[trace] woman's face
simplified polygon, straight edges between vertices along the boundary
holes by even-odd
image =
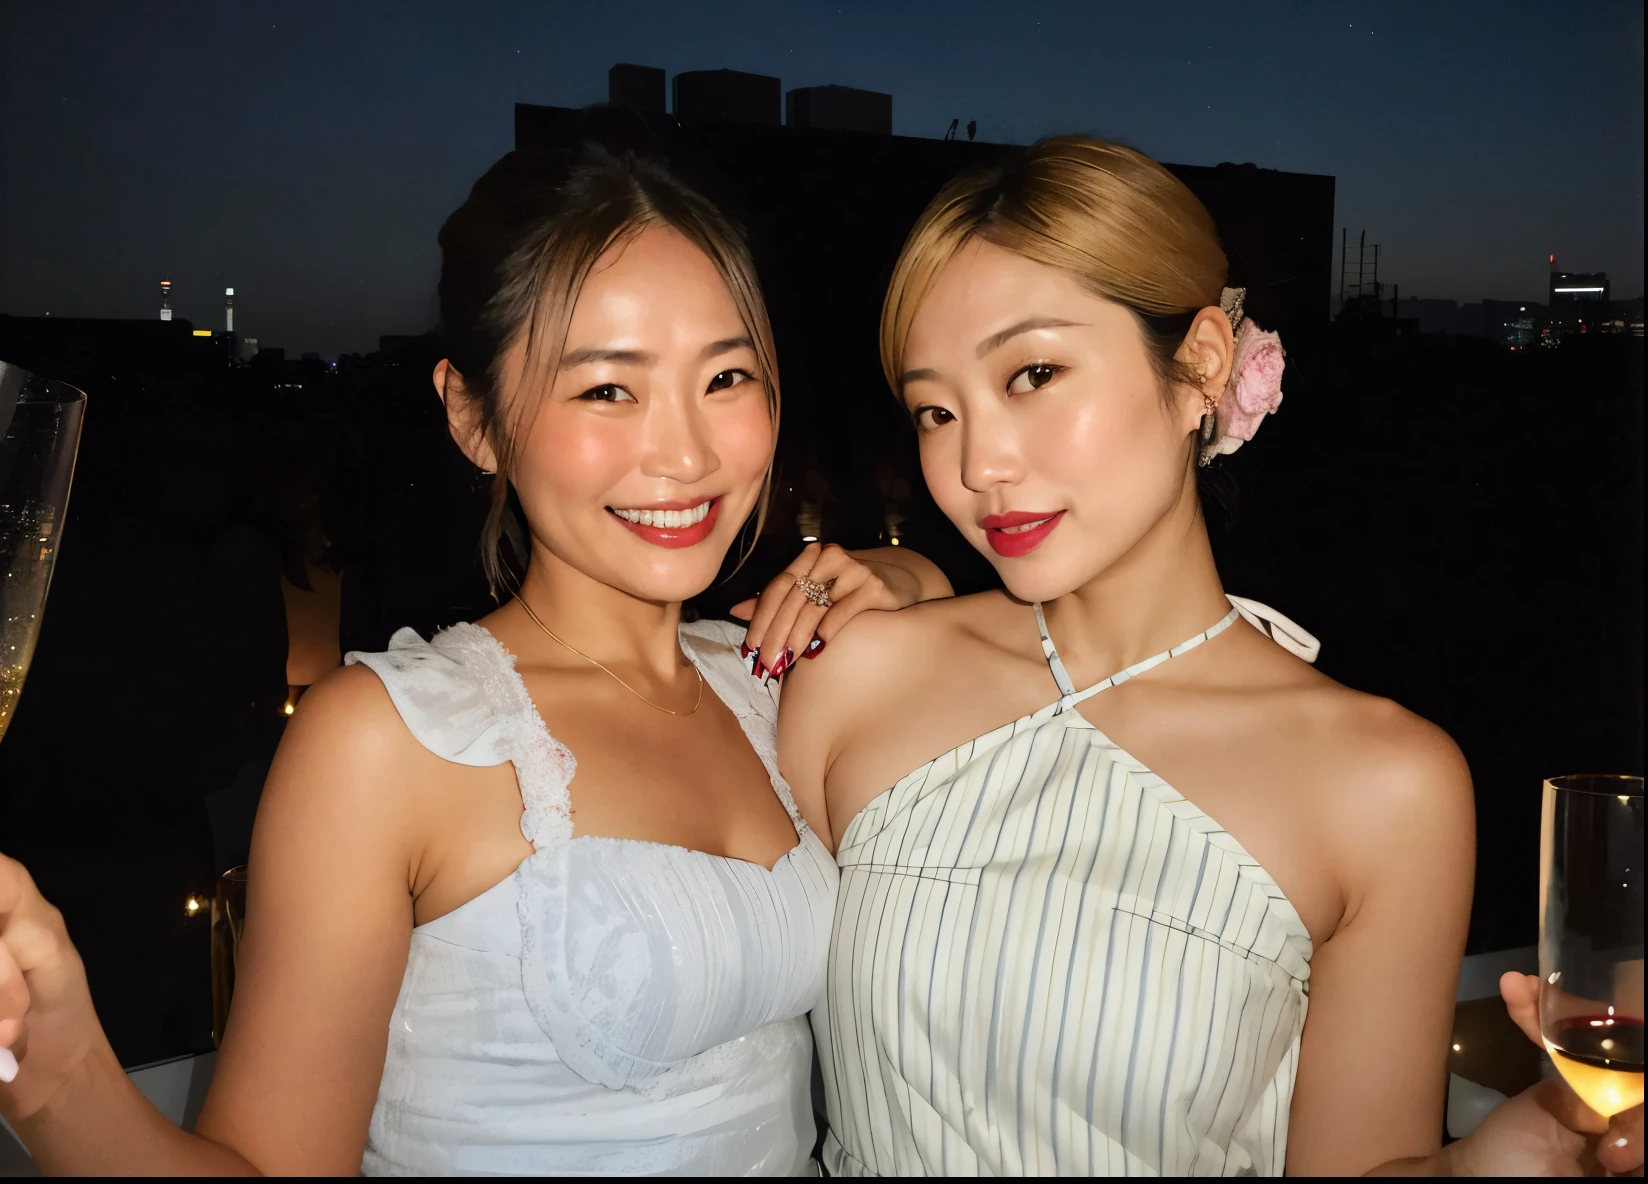
[[[751,337],[719,272],[702,252],[672,228],[649,227],[604,255],[585,282],[574,310],[561,362],[535,412],[530,411],[513,478],[536,543],[591,578],[637,597],[660,602],[682,601],[709,587],[760,493],[776,442],[768,402]],[[525,342],[514,345],[500,370],[506,384],[524,372]]]
[[[1193,392],[1166,403],[1139,326],[1129,309],[1090,293],[1069,274],[975,238],[942,269],[914,317],[903,358],[902,397],[916,421],[924,476],[937,503],[973,545],[995,565],[1010,593],[1024,600],[1047,600],[1071,592],[1122,561],[1161,523],[1196,497],[1188,461],[1189,437],[1199,425],[1202,403]]]

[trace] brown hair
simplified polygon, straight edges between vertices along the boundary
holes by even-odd
[[[658,161],[588,146],[580,153],[512,151],[487,171],[439,231],[442,265],[439,289],[442,344],[478,414],[478,425],[500,465],[481,541],[483,565],[494,596],[518,577],[501,555],[501,542],[509,537],[517,561],[525,562],[528,549],[513,518],[510,475],[517,461],[520,434],[537,403],[528,393],[542,391],[558,367],[577,298],[596,261],[608,250],[651,226],[668,226],[703,251],[722,276],[753,344],[776,435],[780,407],[775,344],[752,258],[740,228]],[[517,390],[500,390],[500,359],[524,331],[528,360]],[[754,537],[759,535],[769,504],[771,469],[756,511]]]
[[[1063,136],[1040,141],[999,166],[960,176],[945,186],[926,208],[907,239],[893,271],[881,316],[881,361],[888,381],[898,395],[903,354],[914,315],[942,267],[974,237],[1070,273],[1094,293],[1128,307],[1138,317],[1151,358],[1165,385],[1194,379],[1174,356],[1198,310],[1219,303],[1229,267],[1210,214],[1185,185],[1155,161],[1134,150],[1081,136]]]

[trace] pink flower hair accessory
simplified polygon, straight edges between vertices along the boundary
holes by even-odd
[[[1213,413],[1203,419],[1199,463],[1205,468],[1215,456],[1233,453],[1254,436],[1265,416],[1276,412],[1282,401],[1281,381],[1285,366],[1285,353],[1277,333],[1262,330],[1242,313],[1246,289],[1224,288],[1220,305],[1231,319],[1235,332],[1233,361],[1227,385],[1215,403]]]

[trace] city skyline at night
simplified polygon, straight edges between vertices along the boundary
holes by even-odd
[[[478,174],[511,146],[515,102],[575,107],[605,100],[613,62],[643,63],[676,74],[726,67],[777,76],[785,90],[835,84],[891,94],[894,134],[939,139],[952,121],[977,121],[979,141],[1014,143],[1075,129],[1127,142],[1165,161],[1197,166],[1237,161],[1337,178],[1335,222],[1384,243],[1382,271],[1408,295],[1460,301],[1542,298],[1549,252],[1578,272],[1608,272],[1616,298],[1642,294],[1642,14],[1639,6],[1603,5],[1553,12],[1529,4],[1439,12],[1418,7],[1269,8],[1255,13],[1196,3],[1168,11],[1049,4],[1018,10],[1009,22],[986,5],[721,6],[712,14],[647,3],[614,14],[516,5],[353,7],[282,5],[202,24],[153,9],[67,4],[0,17],[8,47],[8,182],[0,196],[0,311],[21,316],[153,317],[155,276],[171,279],[177,317],[218,324],[217,293],[236,287],[242,331],[294,351],[363,352],[383,333],[418,332],[434,324],[435,231]]]

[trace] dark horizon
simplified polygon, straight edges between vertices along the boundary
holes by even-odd
[[[237,11],[207,23],[153,7],[70,3],[0,15],[7,129],[0,206],[0,312],[21,316],[156,317],[160,279],[174,282],[176,315],[220,330],[224,287],[236,288],[236,333],[296,354],[369,352],[381,334],[419,333],[434,325],[435,230],[482,170],[511,147],[515,102],[577,107],[605,100],[607,66],[625,60],[680,71],[724,67],[780,76],[784,89],[832,82],[892,93],[895,134],[939,139],[952,118],[979,120],[979,140],[1013,143],[1072,129],[1117,139],[1177,165],[1236,163],[1337,177],[1336,225],[1385,245],[1380,276],[1406,298],[1544,300],[1547,253],[1570,271],[1607,271],[1618,299],[1643,293],[1642,8],[1617,3],[1551,13],[1530,2],[1443,13],[1411,4],[1374,14],[1312,10],[1256,15],[1205,3],[1167,14],[1126,9],[1101,13],[1061,0],[1007,23],[974,0],[935,11],[911,4],[843,5],[833,12],[726,3],[713,15],[644,3],[618,14],[477,4],[458,13],[430,3],[337,10],[291,3],[272,16]]]

